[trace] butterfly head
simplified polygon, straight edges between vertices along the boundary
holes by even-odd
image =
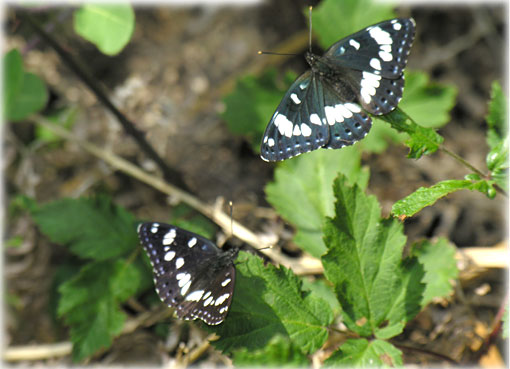
[[[307,51],[305,55],[305,58],[309,65],[313,68],[319,58],[318,56],[309,51]]]

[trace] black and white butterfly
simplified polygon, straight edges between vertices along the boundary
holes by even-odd
[[[304,55],[311,68],[297,79],[288,90],[272,117],[264,133],[261,148],[261,158],[267,161],[281,161],[320,148],[335,149],[350,145],[364,138],[371,128],[371,119],[366,112],[376,115],[386,114],[395,109],[401,99],[404,85],[403,73],[414,37],[415,23],[412,18],[398,18],[377,23],[338,41],[327,50],[322,57],[315,55],[309,51]]]
[[[153,268],[155,288],[161,300],[170,307],[174,307],[179,318],[189,320],[200,319],[210,325],[216,325],[223,322],[228,312],[232,300],[236,273],[233,261],[237,255],[238,249],[223,251],[212,242],[196,234],[168,224],[151,222],[138,225],[138,235],[143,247],[148,255]]]

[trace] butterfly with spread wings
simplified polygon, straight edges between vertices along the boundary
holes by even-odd
[[[403,73],[414,37],[415,23],[412,18],[397,18],[375,24],[353,34],[333,44],[321,57],[307,51],[305,57],[311,68],[297,79],[286,93],[271,119],[264,133],[261,148],[261,158],[266,161],[281,161],[320,148],[335,149],[350,145],[364,138],[371,128],[371,119],[366,112],[375,115],[387,114],[396,108],[402,96],[404,85],[404,77]]]

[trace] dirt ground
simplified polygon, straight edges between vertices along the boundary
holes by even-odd
[[[57,25],[56,37],[108,88],[117,107],[132,120],[171,167],[179,172],[191,191],[204,202],[212,203],[219,197],[234,200],[236,220],[255,231],[271,228],[271,222],[282,223],[266,203],[263,188],[272,178],[274,166],[262,161],[243,138],[230,133],[219,115],[224,109],[219,93],[256,64],[265,62],[255,53],[259,50],[272,50],[306,27],[305,20],[294,0],[281,0],[254,7],[144,7],[136,10],[136,29],[132,40],[120,55],[108,58],[71,32],[71,10],[59,10],[64,21]],[[426,71],[434,81],[456,85],[459,91],[451,122],[439,130],[448,148],[479,168],[484,168],[487,150],[485,118],[492,80],[498,80],[505,86],[506,29],[504,6],[473,6],[401,8],[403,15],[413,15],[417,24],[417,35],[407,68]],[[84,195],[103,189],[112,194],[116,203],[125,207],[142,219],[168,219],[171,200],[153,189],[111,169],[70,142],[61,145],[33,144],[35,127],[27,121],[4,128],[4,178],[7,210],[11,198],[17,194],[33,196],[39,202]],[[5,343],[9,346],[67,341],[67,333],[50,314],[55,292],[52,283],[55,269],[66,253],[65,248],[49,243],[26,215],[11,216],[7,211],[5,240],[19,234],[25,236],[22,247],[4,249],[5,292],[12,296],[5,300]],[[432,304],[410,324],[396,342],[447,355],[464,364],[478,365],[477,349],[488,333],[506,292],[504,269],[478,270],[462,279],[452,299]],[[77,105],[80,111],[72,132],[82,138],[110,150],[157,174],[156,167],[125,134],[118,123],[62,62],[54,51],[33,35],[28,27],[17,23],[16,12],[11,8],[7,14],[7,46],[31,47],[24,57],[25,67],[43,78],[51,90],[50,107]],[[479,246],[490,248],[507,240],[506,200],[499,196],[491,201],[480,193],[460,192],[440,201],[404,224],[410,241],[425,237],[445,236],[460,248]],[[446,155],[439,153],[417,160],[407,160],[404,146],[391,146],[384,154],[363,157],[364,163],[370,167],[369,191],[377,196],[387,215],[392,204],[418,188],[446,179],[460,179],[470,172]],[[140,330],[118,339],[110,352],[96,359],[99,363],[160,362],[163,343],[148,330]],[[404,362],[425,365],[446,364],[441,359],[405,351]],[[299,72],[305,69],[305,62],[293,59],[287,62]],[[206,362],[225,364],[217,353],[210,353]],[[49,366],[69,363],[66,358],[41,362]],[[190,327],[189,340],[199,340],[202,335]],[[496,340],[500,355],[505,355],[502,340]],[[280,246],[292,250],[296,247],[288,242]],[[290,228],[272,227],[288,233]],[[491,363],[496,366],[502,363],[496,358]]]

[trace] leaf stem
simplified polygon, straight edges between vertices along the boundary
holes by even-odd
[[[446,355],[428,350],[410,346],[399,344],[400,343],[391,342],[392,344],[398,348],[409,351],[419,352],[425,354],[447,361],[452,364],[456,365],[460,364],[457,361],[451,358]]]

